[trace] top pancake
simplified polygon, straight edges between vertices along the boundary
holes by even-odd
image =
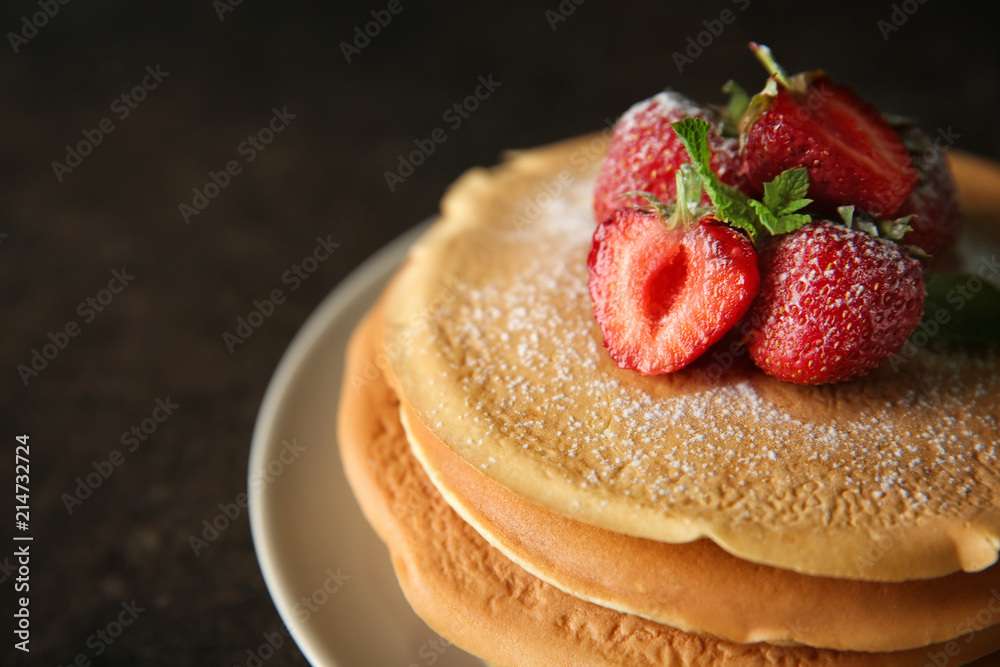
[[[756,370],[737,349],[719,345],[686,370],[654,378],[618,368],[605,351],[588,296],[586,258],[594,228],[591,200],[602,138],[585,138],[518,154],[497,168],[467,172],[445,196],[441,218],[413,250],[388,294],[384,351],[402,394],[424,424],[458,455],[510,490],[548,509],[609,530],[667,542],[686,542],[705,536],[740,558],[801,572],[833,577],[896,581],[981,569],[995,562],[1000,541],[997,447],[1000,413],[1000,355],[994,350],[933,351],[926,345],[887,364],[868,377],[847,384],[807,387],[780,382]],[[986,273],[993,265],[984,259],[979,264]]]

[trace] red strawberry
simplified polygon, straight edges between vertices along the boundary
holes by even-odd
[[[761,253],[761,289],[747,316],[747,328],[751,333],[746,347],[753,361],[765,372],[782,380],[805,384],[846,381],[868,373],[901,348],[920,323],[925,295],[921,264],[896,245],[834,223],[824,221],[811,223],[794,232],[774,237]]]
[[[918,247],[935,260],[943,258],[956,243],[962,228],[956,188],[945,154],[933,145],[927,136],[912,124],[899,124],[897,130],[911,154],[912,161],[919,173],[919,182],[895,215],[899,217],[914,215],[909,224],[912,230],[903,237],[902,243]]]
[[[711,166],[722,181],[735,186],[743,182],[736,139],[720,136],[721,121],[713,112],[674,92],[662,92],[653,97],[633,105],[617,122],[613,130],[607,155],[597,179],[594,202],[595,216],[598,222],[605,220],[617,208],[628,205],[640,205],[644,203],[639,197],[619,198],[623,193],[635,191],[650,192],[664,202],[671,202],[676,196],[675,175],[677,168],[689,159],[670,124],[690,116],[702,118],[712,123],[713,130],[710,134]],[[707,196],[702,198],[702,204],[709,204]]]
[[[692,226],[668,229],[662,212],[629,207],[618,209],[596,229],[588,261],[590,274],[589,287],[596,317],[604,336],[604,344],[619,366],[651,375],[673,372],[687,365],[723,336],[745,313],[757,292],[759,277],[756,254],[749,240],[741,233],[706,216]]]
[[[767,47],[751,44],[752,49],[773,74],[765,90],[754,98],[741,122],[741,153],[748,182],[758,193],[763,192],[763,185],[788,168],[807,167],[810,185],[808,195],[817,207],[831,212],[841,205],[852,205],[879,218],[888,218],[894,215],[916,185],[918,176],[906,147],[886,120],[874,107],[854,93],[850,87],[833,83],[822,71],[788,77],[773,60]]]

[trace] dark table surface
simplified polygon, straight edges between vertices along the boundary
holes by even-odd
[[[1000,44],[981,8],[956,2],[781,3],[744,0],[678,4],[585,1],[276,3],[225,0],[145,4],[107,1],[20,0],[3,4],[0,25],[6,35],[0,58],[0,452],[0,664],[70,664],[81,655],[95,665],[247,664],[247,650],[281,623],[259,572],[245,510],[197,556],[189,538],[246,488],[247,459],[255,415],[272,372],[299,327],[328,292],[377,248],[434,212],[443,189],[467,167],[494,163],[503,149],[526,147],[599,129],[634,102],[669,86],[706,102],[722,102],[721,86],[730,77],[757,89],[764,75],[745,46],[750,39],[768,43],[791,71],[822,67],[885,110],[912,115],[928,133],[948,132],[956,147],[1000,160]],[[16,650],[11,627],[17,578],[14,535],[30,535],[30,655]],[[30,435],[30,528],[15,529],[15,437]],[[445,138],[410,175],[390,188],[385,175],[439,127]],[[285,297],[243,343],[224,336],[278,287]],[[144,611],[109,645],[88,639],[134,600]],[[459,118],[444,114],[477,90],[482,78],[493,83],[476,108]],[[296,280],[286,277],[319,243],[338,245]],[[266,664],[305,664],[299,649],[287,642]],[[354,31],[381,17],[384,23],[367,42]],[[77,489],[88,476],[96,488]]]

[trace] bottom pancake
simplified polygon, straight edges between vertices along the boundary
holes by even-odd
[[[817,577],[740,560],[706,539],[680,544],[664,543],[609,531],[558,515],[521,498],[476,470],[435,437],[404,404],[401,417],[413,452],[449,504],[488,541],[529,572],[575,596],[687,630],[707,632],[736,642],[769,642],[861,651],[899,651],[953,639],[969,631],[966,620],[992,605],[1000,614],[1000,565],[975,573],[958,572],[941,578],[899,582],[871,582]],[[989,626],[1000,621],[1000,615],[990,613]]]
[[[708,635],[690,633],[578,599],[531,575],[494,548],[444,501],[412,453],[400,420],[398,399],[382,376],[362,387],[349,379],[363,376],[364,365],[376,356],[381,324],[377,310],[369,314],[355,333],[348,350],[344,385],[339,412],[339,441],[346,474],[364,514],[389,549],[401,588],[416,612],[445,639],[497,666],[556,665],[915,665],[936,664],[941,658],[949,665],[964,665],[996,649],[1000,641],[997,626],[942,644],[902,652],[873,653],[729,642]]]

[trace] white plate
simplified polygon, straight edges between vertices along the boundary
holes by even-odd
[[[399,666],[482,667],[482,662],[445,643],[414,614],[399,589],[387,550],[363,517],[345,479],[336,441],[336,414],[346,346],[352,330],[378,295],[414,240],[426,229],[426,222],[393,241],[355,270],[324,300],[299,331],[278,366],[266,392],[255,424],[248,469],[249,516],[255,549],[266,584],[282,618],[302,652],[313,665],[344,667]]]

